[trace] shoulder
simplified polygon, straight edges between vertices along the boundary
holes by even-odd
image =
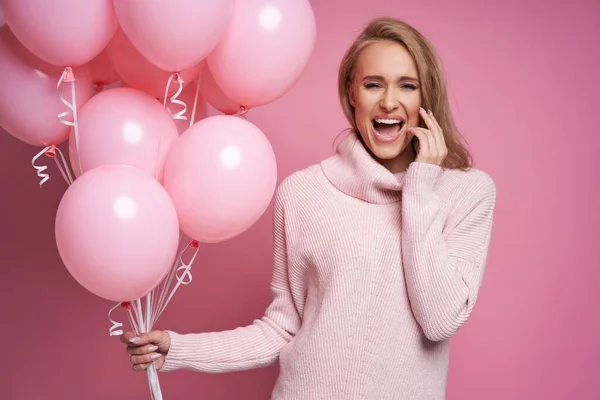
[[[283,179],[277,188],[276,194],[276,198],[286,203],[296,200],[303,197],[313,195],[315,191],[319,190],[320,185],[323,179],[320,164],[314,164],[292,173]]]
[[[487,172],[475,168],[471,168],[465,171],[456,169],[444,170],[440,180],[440,184],[449,188],[462,198],[471,199],[476,202],[485,200],[495,202],[496,196],[496,184],[493,178]]]

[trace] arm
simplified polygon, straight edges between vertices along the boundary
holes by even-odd
[[[274,208],[274,264],[271,284],[272,302],[261,319],[254,321],[251,325],[227,331],[184,335],[169,331],[171,346],[161,371],[170,371],[182,368],[211,373],[237,371],[268,366],[277,361],[281,348],[292,339],[300,327],[301,318],[295,306],[288,279],[286,235],[284,220],[284,197],[282,193],[283,182],[278,189],[275,199]]]
[[[402,246],[405,277],[409,299],[415,317],[429,340],[439,341],[451,338],[467,320],[473,309],[482,282],[489,244],[496,198],[496,190],[492,179],[481,179],[469,182],[470,186],[466,191],[468,197],[461,200],[453,211],[460,221],[450,233],[444,232],[445,221],[440,213],[441,201],[434,191],[435,183],[442,170],[440,166],[417,162],[410,165],[405,178],[403,193]]]

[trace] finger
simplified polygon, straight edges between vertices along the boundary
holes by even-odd
[[[447,152],[446,148],[445,139],[443,134],[443,130],[435,118],[435,117],[430,109],[428,113],[431,123],[434,127],[433,131],[435,136],[436,146],[439,154],[443,156]]]
[[[137,343],[139,343],[140,338],[137,336],[135,332],[131,331],[125,333],[120,336],[120,340],[124,343],[128,345],[137,345]]]
[[[163,339],[163,332],[159,331],[153,331],[146,333],[141,333],[136,337],[131,338],[127,344],[135,346],[142,346],[150,344],[160,344]]]
[[[148,344],[150,345],[138,346],[128,346],[127,348],[127,352],[132,355],[143,355],[151,353],[157,350],[158,350],[158,346],[157,346],[153,344]]]
[[[137,372],[142,372],[146,370],[151,364],[149,363],[145,363],[147,364],[136,364],[132,365],[132,369]]]
[[[420,107],[419,111],[422,118],[429,130],[434,129],[435,125],[434,124],[431,120],[431,116],[428,114],[426,110],[421,107]]]
[[[157,353],[149,353],[151,354],[137,355],[132,355],[130,359],[131,363],[135,365],[142,364],[146,364],[151,363],[155,360],[161,357],[161,354]]]
[[[419,147],[420,145],[419,155],[426,156],[430,155],[431,149],[431,140],[430,138],[431,134],[429,130],[422,128],[415,127],[409,129],[419,140]]]

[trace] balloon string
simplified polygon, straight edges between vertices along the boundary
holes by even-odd
[[[171,277],[175,270],[175,266],[179,264],[180,262],[183,251],[179,252],[172,265],[172,266],[167,275],[161,282],[153,291],[159,295],[153,296],[153,315],[156,316],[159,308],[163,301],[166,295],[166,290],[167,284],[171,279]],[[178,250],[181,249],[182,241],[183,237],[183,233],[180,229],[179,239],[179,243]],[[154,324],[157,321],[153,321]]]
[[[154,315],[153,325],[156,323],[162,314],[180,285],[186,285],[192,282],[191,266],[198,252],[199,241],[191,240],[179,254],[174,264],[161,289],[160,298],[157,305],[157,310]],[[186,263],[183,262],[183,254],[190,248],[195,249],[194,253],[190,261]],[[177,282],[168,294],[168,289],[172,287],[172,282],[176,278]],[[181,265],[180,266],[176,268],[177,265]]]
[[[58,114],[58,121],[63,124],[68,126],[72,126],[73,128],[75,140],[77,157],[80,171],[83,171],[81,163],[79,147],[79,138],[78,125],[77,112],[76,93],[75,78],[71,67],[66,67],[63,72],[57,84],[57,93],[59,98],[64,105],[69,108],[69,110]],[[71,92],[72,104],[67,101],[60,93],[60,87],[64,81],[71,84]],[[73,122],[69,121],[64,118],[69,115],[73,115]]]
[[[69,168],[69,165],[66,160],[62,152],[59,148],[55,148],[56,152],[57,151],[60,158],[59,162],[58,158],[54,157],[56,164],[63,177],[69,186],[70,185],[71,185],[74,181]]]
[[[39,183],[40,188],[48,179],[49,181],[49,174],[43,172],[47,170],[47,165],[40,166],[36,165],[36,160],[43,155],[53,147],[51,146],[47,146],[38,153],[33,157],[31,162],[33,167],[36,171],[37,176],[41,178],[41,179]]]
[[[190,127],[194,124],[195,120],[195,115],[196,113],[200,90],[201,74],[202,70],[200,70],[200,71],[197,78],[195,95],[194,102],[192,110],[191,117],[189,124],[189,128]]]
[[[112,319],[111,315],[114,311],[116,309],[120,307],[121,307],[121,303],[117,303],[114,307],[111,308],[108,314],[109,321],[113,324],[112,325],[109,329],[109,335],[112,336],[119,336],[123,334],[123,328],[122,330],[123,324]]]
[[[179,73],[173,73],[169,78],[166,86],[164,98],[163,103],[163,107],[166,108],[168,93],[172,83],[174,82],[179,85],[178,89],[174,95],[169,98],[170,104],[176,104],[182,107],[182,110],[176,113],[171,113],[172,119],[181,120],[187,120],[187,117],[185,115],[187,108],[186,103],[183,101],[178,99],[178,96],[182,93],[183,87],[183,80]]]
[[[46,155],[48,157],[53,158],[61,174],[68,185],[72,184],[73,182],[72,176],[69,169],[68,164],[61,150],[54,145],[51,145],[44,148],[32,158],[32,165],[36,171],[37,176],[41,178],[41,181],[39,183],[40,187],[47,181],[48,181],[50,177],[48,173],[43,173],[48,169],[47,165],[40,166],[36,165],[36,161],[43,155]],[[60,158],[60,162],[56,155],[57,151]]]
[[[188,248],[195,248],[193,255],[188,263],[184,263],[176,269],[174,275],[177,280],[177,282],[171,291],[166,299],[163,304],[161,304],[158,312],[155,318],[154,324],[162,314],[176,292],[180,285],[189,285],[192,281],[192,277],[191,268],[194,261],[197,255],[199,250],[197,241],[191,241],[188,245],[184,251]],[[170,287],[170,281],[167,287]],[[171,276],[171,280],[174,278]]]

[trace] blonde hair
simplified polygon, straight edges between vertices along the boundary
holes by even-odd
[[[391,18],[376,18],[371,21],[347,50],[341,62],[338,77],[338,89],[341,105],[344,113],[353,130],[358,134],[358,129],[356,124],[354,107],[350,104],[349,93],[349,87],[353,80],[359,55],[364,48],[373,43],[383,40],[390,40],[401,44],[407,49],[415,61],[420,82],[420,86],[422,105],[426,110],[431,110],[443,131],[448,154],[442,166],[445,168],[467,170],[472,167],[472,158],[461,135],[454,122],[449,104],[445,77],[443,73],[441,62],[432,44],[414,28],[404,22]]]

